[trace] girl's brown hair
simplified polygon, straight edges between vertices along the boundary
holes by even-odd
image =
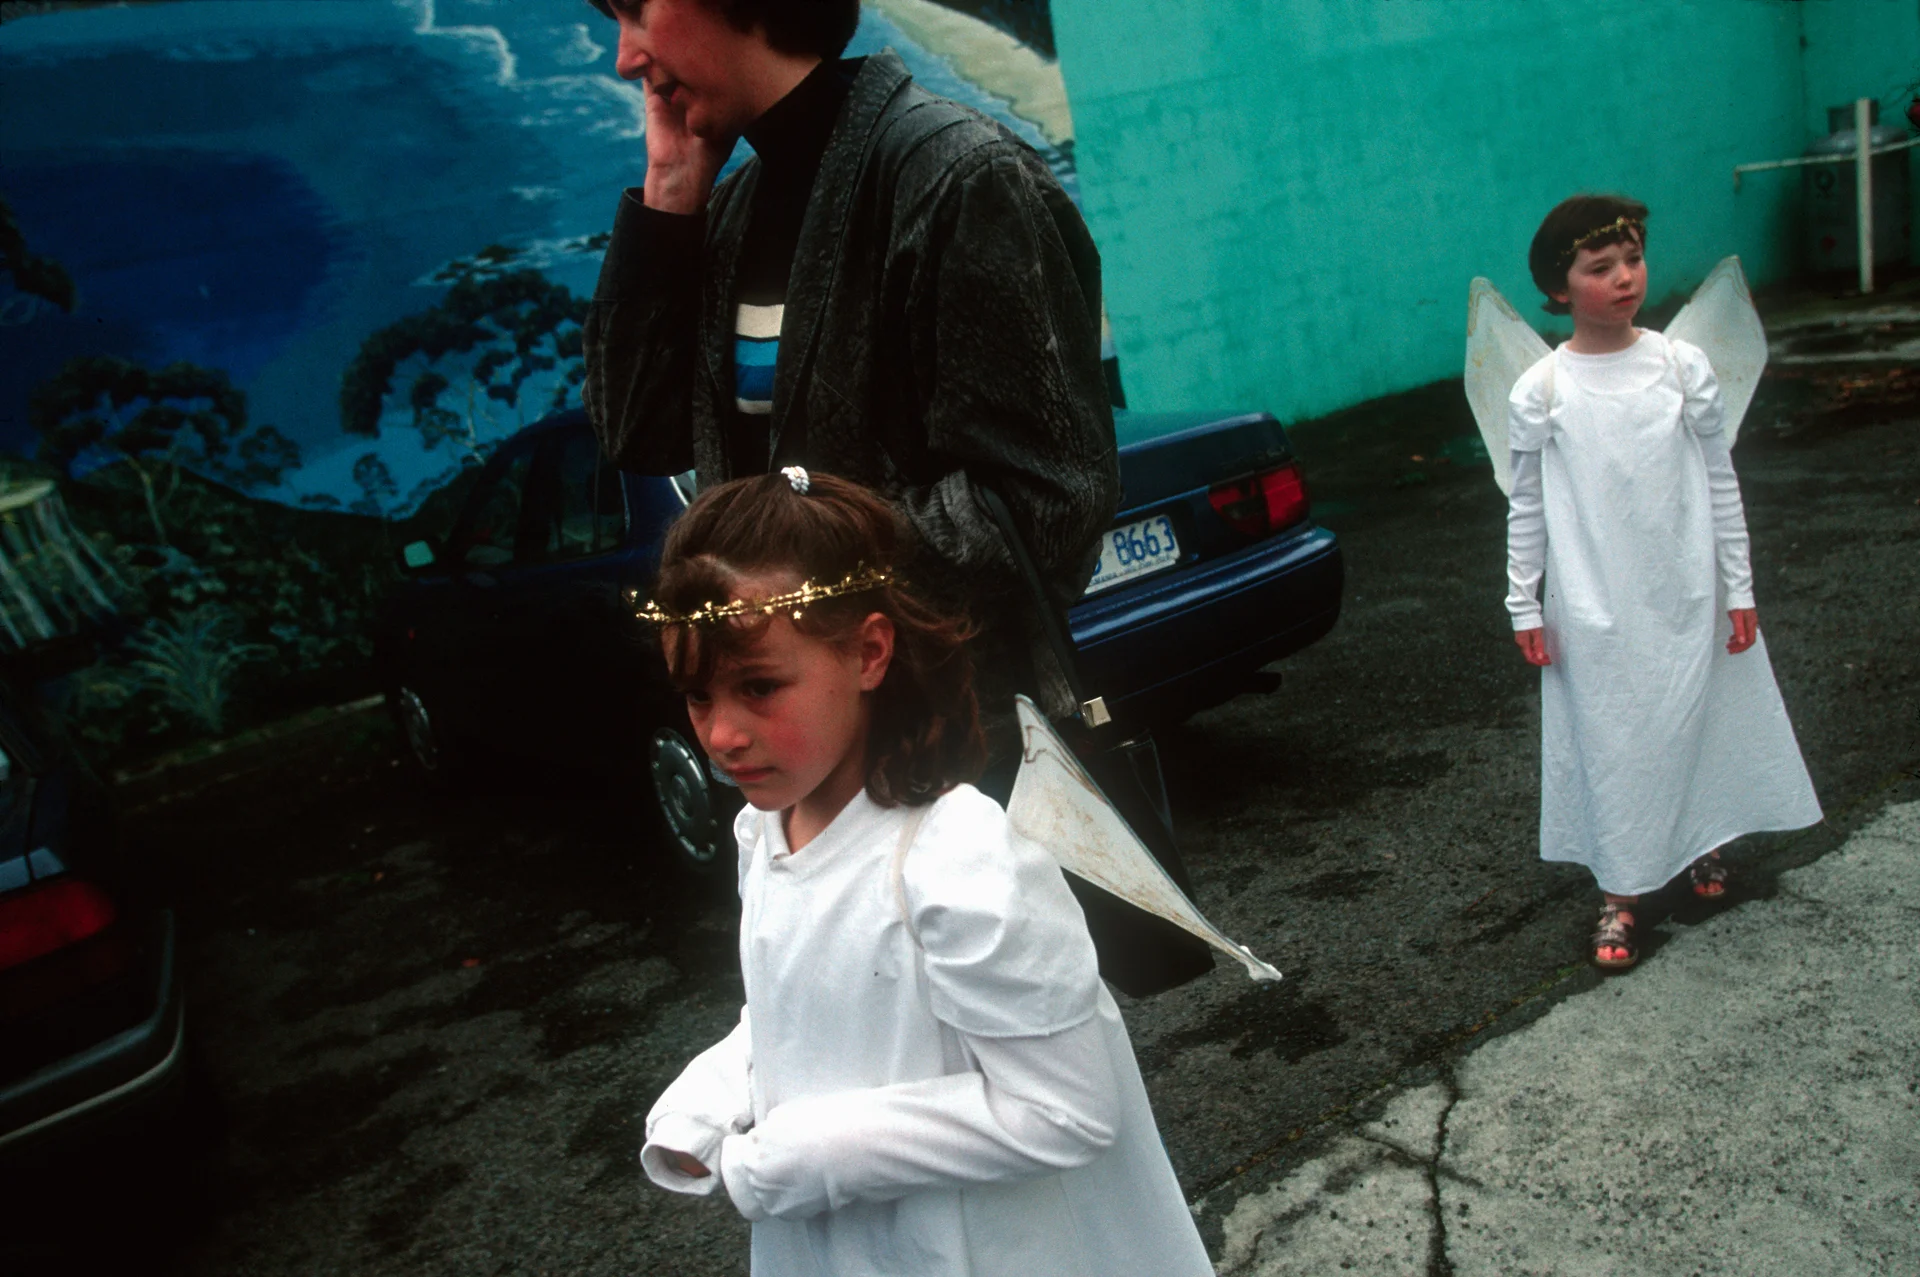
[[[1552,315],[1570,314],[1570,306],[1553,298],[1554,293],[1567,291],[1568,272],[1580,246],[1593,249],[1632,240],[1645,249],[1647,206],[1626,196],[1585,194],[1570,197],[1554,207],[1543,220],[1530,245],[1528,264],[1534,283],[1548,298],[1542,308]],[[1614,225],[1623,221],[1635,224],[1631,227]]]
[[[890,584],[809,603],[791,621],[806,636],[837,643],[849,641],[867,616],[879,612],[893,622],[895,641],[891,665],[873,697],[866,788],[880,806],[927,804],[957,784],[977,779],[987,759],[966,643],[974,630],[963,617],[945,615],[916,594],[900,575],[915,546],[910,527],[890,502],[860,484],[815,472],[802,493],[781,473],[734,480],[702,492],[668,531],[652,600],[667,614],[683,616],[705,605],[735,600],[740,577],[786,571],[817,585],[838,582],[863,568],[892,572]],[[721,662],[745,653],[771,620],[764,613],[752,612],[718,621],[660,626],[671,681],[683,690],[705,686]]]

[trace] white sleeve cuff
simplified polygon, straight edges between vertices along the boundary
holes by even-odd
[[[718,1156],[719,1175],[732,1202],[743,1218],[751,1222],[756,1222],[770,1217],[753,1186],[746,1164],[746,1156],[752,1136],[746,1134],[729,1135],[722,1143]]]
[[[1536,610],[1526,613],[1512,613],[1512,628],[1516,633],[1528,630],[1543,628],[1544,624],[1542,611]]]
[[[651,1180],[666,1190],[693,1195],[709,1195],[715,1190],[720,1178],[714,1171],[722,1151],[723,1133],[707,1124],[685,1114],[668,1113],[653,1123],[640,1154],[641,1165]],[[688,1176],[676,1169],[667,1155],[670,1151],[688,1154],[706,1166],[710,1173],[701,1177]]]

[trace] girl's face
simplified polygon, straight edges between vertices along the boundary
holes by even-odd
[[[836,644],[802,634],[784,613],[772,617],[755,643],[738,658],[722,661],[708,686],[689,690],[686,697],[691,723],[708,757],[734,780],[754,807],[767,811],[793,809],[788,837],[795,848],[829,822],[865,784],[871,694],[883,681],[892,657],[894,630],[889,618],[876,612],[865,619],[848,642]],[[742,579],[740,597],[764,597],[798,588],[798,579],[785,574]]]
[[[1569,269],[1566,292],[1554,294],[1555,299],[1570,306],[1576,329],[1615,330],[1631,327],[1646,294],[1647,272],[1643,248],[1638,242],[1628,241],[1595,248],[1580,248]]]

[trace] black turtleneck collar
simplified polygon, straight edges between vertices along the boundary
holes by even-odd
[[[823,60],[804,79],[743,132],[746,140],[769,170],[812,173],[818,167],[855,76],[864,59]]]

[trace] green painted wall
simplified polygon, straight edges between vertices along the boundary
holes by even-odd
[[[1801,6],[1804,40],[1803,79],[1809,132],[1814,135],[1826,133],[1826,108],[1846,104],[1863,95],[1879,99],[1882,123],[1904,124],[1905,107],[1920,90],[1920,0],[1814,0]]]
[[[1075,120],[1084,209],[1104,255],[1107,302],[1131,406],[1155,409],[1261,406],[1297,420],[1460,372],[1468,280],[1485,273],[1526,313],[1540,314],[1523,258],[1533,231],[1548,208],[1575,190],[1624,190],[1651,205],[1652,297],[1691,289],[1721,255],[1739,253],[1756,283],[1790,274],[1798,254],[1799,176],[1764,174],[1733,191],[1734,164],[1800,154],[1828,104],[1865,93],[1888,96],[1882,113],[1895,118],[1920,74],[1920,0],[1661,0],[1215,0],[1179,6],[1160,0],[1053,0],[1056,36]]]

